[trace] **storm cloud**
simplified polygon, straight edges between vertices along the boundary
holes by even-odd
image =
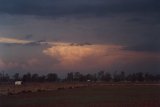
[[[8,66],[12,69],[12,67],[16,67],[16,70],[23,68],[22,71],[29,70],[30,66],[32,66],[31,70],[39,70],[38,66],[40,66],[44,69],[53,70],[58,70],[60,73],[66,70],[73,71],[82,68],[81,70],[85,72],[103,69],[111,70],[122,69],[130,71],[152,72],[153,68],[157,72],[159,72],[160,56],[159,58],[160,50],[160,1],[158,0],[0,0],[0,51],[0,63],[4,68]],[[47,67],[45,63],[49,64]]]
[[[32,15],[45,16],[58,17],[68,15],[90,15],[101,16],[114,14],[131,13],[141,13],[146,14],[155,13],[153,14],[159,13],[160,9],[160,2],[157,0],[126,0],[111,0],[113,1],[107,0],[60,0],[62,1],[56,0],[26,0],[13,0],[15,1],[9,0],[1,0],[0,3],[0,12],[14,15]]]

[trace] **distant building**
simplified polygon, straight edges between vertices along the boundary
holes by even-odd
[[[91,80],[87,80],[87,82],[91,82]]]
[[[22,85],[22,81],[15,81],[15,85]]]

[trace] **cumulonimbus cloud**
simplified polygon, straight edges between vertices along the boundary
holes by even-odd
[[[103,63],[104,58],[110,56],[115,56],[120,51],[122,47],[121,46],[111,45],[95,45],[97,44],[91,45],[72,45],[65,43],[59,43],[59,45],[55,46],[53,46],[44,50],[43,51],[44,54],[50,56],[52,58],[57,58],[59,61],[60,62],[59,65],[68,68],[73,67],[73,65],[80,66],[86,63],[91,64],[92,66],[93,62],[95,65],[96,61],[98,63],[102,62]]]

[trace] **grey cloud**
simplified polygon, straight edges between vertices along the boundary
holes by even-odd
[[[0,45],[5,46],[18,46],[20,44],[16,43],[0,43]]]
[[[43,44],[39,41],[32,41],[34,42],[22,43],[0,43],[0,45],[7,46],[11,46],[9,47],[14,46],[40,46],[49,45],[47,43],[43,43]]]
[[[28,43],[22,45],[24,46],[40,46],[42,44],[39,42],[32,42]]]
[[[27,35],[23,38],[28,39],[30,39],[34,36],[31,34]]]
[[[155,53],[160,52],[160,45],[155,44],[151,44],[147,45],[148,44],[144,44],[142,45],[128,46],[123,49],[126,50],[134,51],[147,52],[157,52]]]
[[[159,35],[153,35],[155,36],[149,35],[144,35],[146,36],[141,36],[146,39],[144,43],[134,44],[136,45],[131,44],[133,45],[128,45],[128,46],[124,48],[124,50],[137,51],[152,52],[158,53],[157,52],[159,53],[160,51],[160,39]]]
[[[131,23],[144,24],[152,25],[156,25],[160,24],[160,18],[159,20],[160,16],[160,15],[156,15],[154,16],[149,16],[145,17],[141,16],[133,16],[133,17],[126,20],[126,22]]]
[[[91,45],[93,44],[87,42],[85,43],[71,43],[70,46],[82,46]]]
[[[9,0],[1,0],[0,3],[0,12],[3,13],[11,14],[16,15],[30,15],[45,16],[49,16],[53,17],[69,15],[90,15],[101,16],[110,14],[115,13],[131,13],[129,12],[141,13],[143,12],[144,14],[153,13],[158,13],[160,10],[160,2],[157,0],[126,0],[112,0],[114,1],[106,0],[62,0],[61,1],[55,0],[26,0],[13,0],[15,1]]]
[[[34,26],[36,22],[33,25],[25,27],[25,35],[34,28],[35,34],[31,32],[31,33],[36,36],[28,35],[24,39],[32,39],[36,40],[40,39],[44,39],[45,34],[45,38],[49,38],[48,40],[56,38],[56,39],[68,42],[74,43],[70,45],[87,45],[82,43],[80,43],[85,41],[94,43],[95,42],[110,44],[127,45],[126,49],[129,50],[142,51],[147,50],[153,51],[153,50],[157,51],[159,44],[154,44],[160,42],[160,39],[152,40],[160,34],[159,30],[160,26],[157,24],[160,24],[160,1],[158,0],[13,0],[0,0],[0,14],[4,14],[17,15],[26,15],[43,16],[50,17],[83,16],[94,16],[99,20],[88,21],[92,18],[90,18],[85,22],[76,23],[81,20],[66,23],[63,20],[62,23],[57,22],[58,27],[56,26],[51,26],[49,23],[45,24],[40,21],[38,25]],[[23,45],[26,46],[39,46],[43,44],[48,45],[45,41],[34,41]],[[98,19],[97,16],[110,16],[114,15],[118,17],[110,18],[103,19]],[[24,29],[18,28],[17,32],[23,31]],[[77,27],[77,25],[81,25],[83,27]],[[53,25],[56,24],[53,20]],[[14,44],[6,44],[9,45],[16,45]],[[143,25],[147,23],[149,25]],[[14,28],[14,32],[16,31]]]
[[[46,46],[48,46],[46,47],[51,46],[58,46],[58,44],[54,44],[54,41],[53,43],[51,42],[45,41],[47,40],[41,40],[37,41],[33,41],[26,43],[0,43],[0,45],[12,47],[10,46],[43,46],[41,47]],[[67,45],[74,46],[80,46],[93,45],[91,43],[87,42],[84,42],[80,43],[71,43]]]

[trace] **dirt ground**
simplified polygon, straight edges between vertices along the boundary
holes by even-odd
[[[45,91],[50,91],[64,89],[72,88],[81,87],[88,86],[88,83],[79,83],[75,82],[69,83],[50,83],[46,82],[48,83],[25,83],[19,86],[13,85],[15,84],[0,85],[0,95],[16,94],[23,92],[30,92]]]
[[[58,88],[57,90],[53,90],[45,91],[41,90],[34,92],[23,92],[11,95],[4,95],[0,96],[0,107],[160,107],[160,85],[141,84],[135,85],[121,85],[116,84],[104,85],[92,85],[86,86],[88,85],[80,84],[83,86],[78,85],[73,88],[72,89],[70,85],[68,88]],[[61,84],[63,87],[65,86]]]

